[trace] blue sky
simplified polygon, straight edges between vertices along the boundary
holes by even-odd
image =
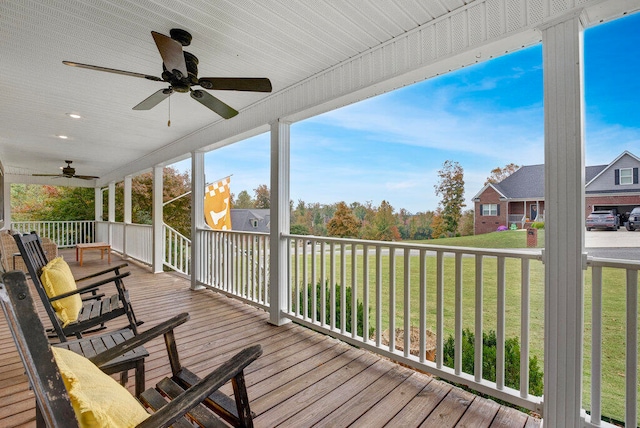
[[[458,162],[465,171],[465,196],[471,209],[470,200],[480,189],[493,168],[513,162],[520,165],[543,163],[543,101],[542,48],[538,45],[416,84],[294,124],[291,128],[291,200],[328,204],[341,201],[379,204],[383,200],[388,200],[397,212],[402,207],[413,213],[437,209],[439,199],[434,192],[438,171],[446,159]],[[626,149],[640,156],[640,56],[640,13],[589,29],[585,33],[586,165],[607,164]],[[207,182],[233,173],[230,190],[237,195],[243,189],[251,193],[260,184],[269,185],[269,135],[264,134],[209,153],[204,157]]]

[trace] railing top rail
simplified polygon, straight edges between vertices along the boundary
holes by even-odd
[[[627,260],[596,257],[588,256],[587,259],[587,265],[594,267],[606,267],[626,269],[636,270],[640,270],[640,261]]]
[[[377,246],[400,249],[423,250],[456,254],[475,255],[502,257],[515,257],[527,259],[542,260],[541,249],[532,249],[528,250],[522,249],[501,249],[485,248],[465,247],[447,246],[428,244],[367,240],[347,238],[324,237],[309,235],[304,235],[282,234],[282,238],[295,239],[299,239],[340,244],[353,244],[360,245]]]
[[[197,232],[211,232],[222,233],[246,235],[259,236],[270,236],[270,234],[269,233],[261,232],[241,231],[235,230],[223,230],[225,231],[218,230],[214,230],[207,228],[199,228],[198,227]]]

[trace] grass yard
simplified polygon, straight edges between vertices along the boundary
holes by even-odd
[[[468,236],[415,241],[403,241],[408,242],[435,245],[467,247],[484,248],[527,248],[527,231],[520,229],[515,231],[510,230],[501,232],[494,232],[485,234]],[[539,229],[537,233],[538,235],[538,243],[537,248],[544,248],[545,240],[545,229]]]
[[[604,415],[620,420],[624,420],[625,362],[624,356],[625,338],[625,316],[626,280],[624,271],[615,269],[604,269],[603,276],[603,351],[602,409]],[[405,263],[403,251],[397,250],[393,265],[387,252],[381,256],[381,309],[382,330],[388,329],[390,316],[391,276],[395,283],[395,316],[396,328],[404,326],[405,310],[404,303],[405,299],[404,280]],[[537,357],[542,367],[544,358],[544,267],[540,261],[532,260],[530,264],[530,355]],[[505,262],[505,300],[506,338],[520,337],[521,260],[508,257]],[[482,277],[483,281],[482,302],[483,331],[497,330],[497,258],[484,256],[482,266]],[[463,328],[475,329],[476,288],[476,257],[462,257],[461,264],[463,289],[462,294]],[[583,404],[585,409],[590,409],[591,313],[591,269],[585,272],[584,317],[585,332]],[[444,325],[445,339],[454,332],[456,258],[444,256]],[[352,259],[356,264],[356,285],[359,302],[363,297],[364,257],[360,251],[354,259],[349,253],[344,259],[344,271],[341,265],[341,257],[336,256],[335,282],[338,287],[343,283],[350,288],[352,284]],[[436,332],[436,257],[426,257],[426,324],[428,329]],[[419,304],[420,290],[419,255],[411,255],[409,262],[409,317],[412,326],[418,326],[420,317]],[[375,327],[376,314],[376,258],[373,252],[368,257],[368,286],[370,299],[369,323]],[[523,232],[509,232],[488,233],[490,242],[515,242],[512,237],[519,233],[525,239]],[[440,244],[446,242],[453,246],[464,246],[458,237],[427,242]],[[320,278],[320,255],[316,255],[316,284]],[[325,260],[327,268],[325,280],[330,281],[328,253]],[[313,284],[310,266],[307,270],[307,284]],[[298,284],[305,283],[300,276]],[[396,272],[390,276],[391,268]],[[307,264],[312,260],[308,255]],[[502,235],[497,238],[489,235]]]

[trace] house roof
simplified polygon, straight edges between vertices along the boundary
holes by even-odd
[[[489,186],[493,187],[504,199],[544,199],[544,164],[523,166],[499,183],[491,183],[485,186],[474,198],[478,198]],[[603,165],[587,166],[585,169],[585,182],[589,183],[612,164]]]
[[[270,232],[270,209],[231,209],[232,230],[252,232],[261,232],[266,233]]]

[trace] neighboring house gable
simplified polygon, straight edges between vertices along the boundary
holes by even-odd
[[[232,229],[236,231],[270,233],[270,209],[231,209]]]
[[[597,175],[587,182],[585,190],[587,194],[600,193],[615,193],[636,192],[640,191],[640,186],[638,174],[640,166],[640,159],[626,150],[612,162],[600,171]]]

